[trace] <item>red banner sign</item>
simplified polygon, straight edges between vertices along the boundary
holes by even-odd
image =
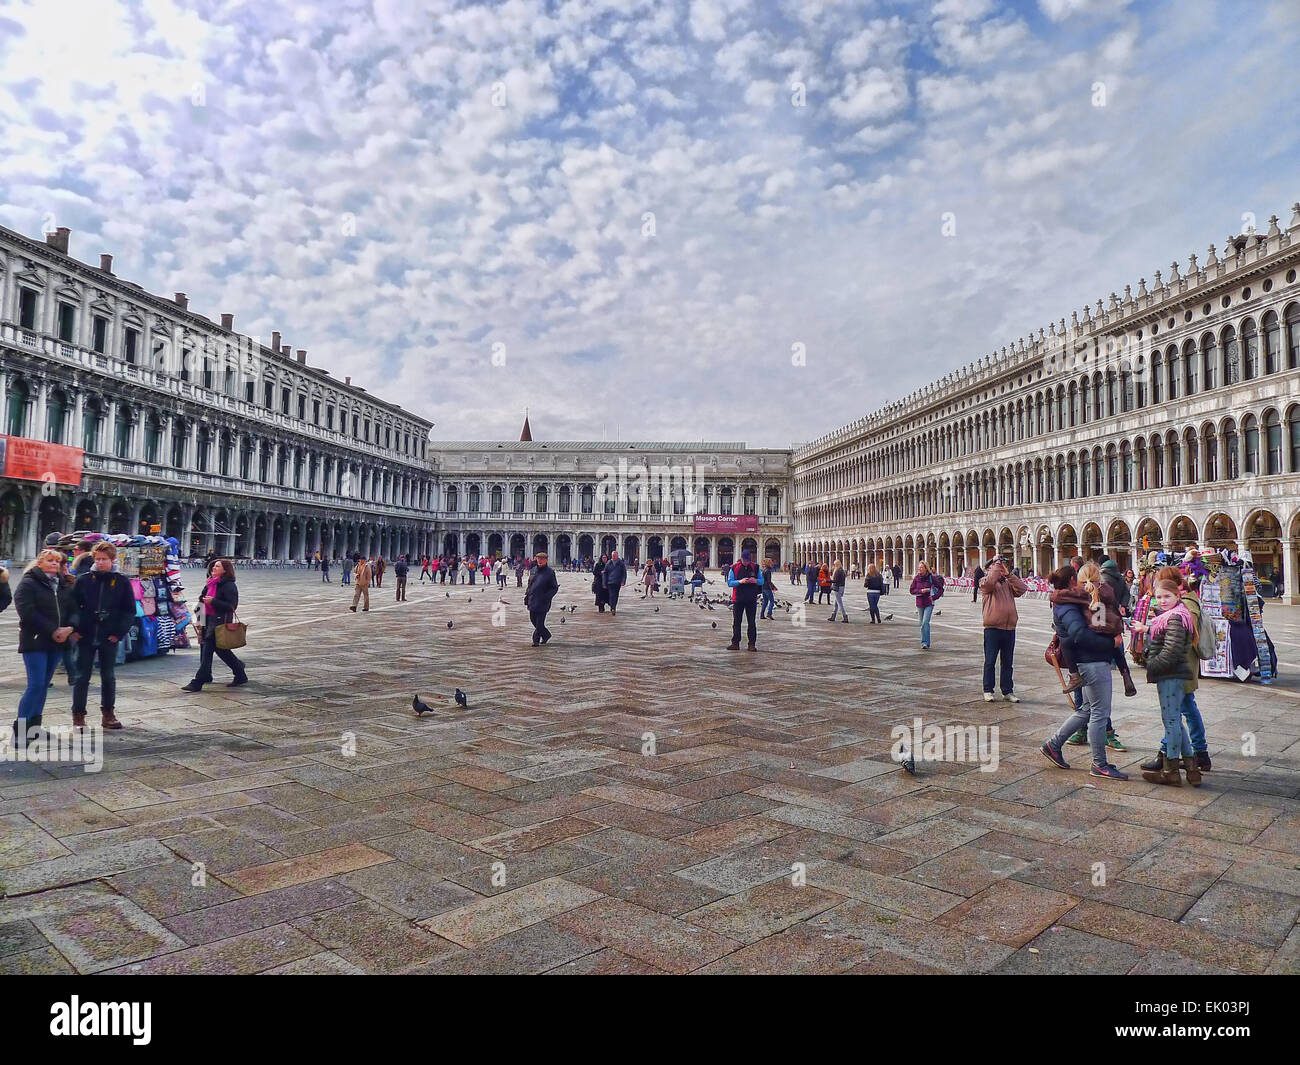
[[[696,514],[693,519],[695,533],[733,534],[758,533],[758,515],[704,515]]]
[[[64,485],[81,486],[84,449],[20,437],[6,436],[0,438],[0,457],[3,461],[4,476],[17,479],[49,482]]]

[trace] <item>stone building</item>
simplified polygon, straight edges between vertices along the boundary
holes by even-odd
[[[70,257],[66,228],[38,243],[0,226],[0,402],[4,435],[84,448],[82,483],[74,488],[50,476],[40,480],[0,478],[0,558],[30,559],[47,532],[77,529],[135,532],[157,527],[180,540],[186,553],[301,559],[314,554],[423,552],[433,546],[434,475],[427,441],[431,423],[306,363],[306,350],[292,351],[276,332],[268,345],[234,332],[232,315],[222,315],[220,326],[189,310],[185,293],[160,298],[114,275],[111,256],[103,255],[98,269]]]
[[[557,562],[597,557],[616,549],[626,559],[636,561],[666,556],[675,549],[689,549],[707,566],[725,565],[746,548],[780,562],[789,557],[792,541],[788,449],[748,449],[738,442],[565,442],[532,440],[527,421],[519,442],[437,442],[440,547],[444,552],[514,556],[546,549]]]
[[[1197,255],[1124,291],[982,358],[852,424],[797,449],[793,455],[797,560],[844,557],[847,561],[897,563],[910,575],[920,559],[953,576],[998,552],[1040,575],[1075,554],[1109,553],[1128,566],[1146,543],[1152,548],[1248,548],[1262,577],[1284,580],[1291,601],[1300,601],[1300,265],[1300,203],[1286,231],[1272,217],[1268,230],[1232,236],[1198,263]]]

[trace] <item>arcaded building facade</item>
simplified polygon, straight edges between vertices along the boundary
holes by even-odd
[[[1300,597],[1300,210],[1298,203],[1285,230],[1274,216],[1267,231],[1237,235],[1197,257],[1115,294],[946,376],[898,402],[794,451],[796,560],[842,557],[849,562],[899,563],[909,575],[922,558],[941,573],[957,575],[996,552],[1013,559],[1023,572],[1044,573],[1073,555],[1107,553],[1128,565],[1143,548],[1249,548],[1261,576],[1282,581],[1292,602]]]
[[[726,565],[747,548],[780,563],[789,557],[793,540],[788,449],[749,449],[737,442],[566,442],[521,440],[516,442],[436,442],[439,473],[439,542],[443,552],[516,556],[547,550],[555,562],[589,559],[618,550],[624,559],[642,562],[685,548],[707,566]],[[742,524],[753,527],[753,532],[725,527]]]
[[[147,532],[154,525],[181,542],[183,553],[298,560],[315,554],[425,552],[433,547],[434,474],[427,439],[432,424],[306,362],[306,350],[293,351],[276,333],[268,345],[234,332],[231,314],[217,324],[189,310],[185,293],[161,298],[115,276],[108,254],[96,268],[69,256],[67,229],[37,241],[0,227],[0,408],[5,436],[85,449],[79,487],[48,480],[0,478],[0,558],[30,559],[46,534],[81,529],[122,533]]]

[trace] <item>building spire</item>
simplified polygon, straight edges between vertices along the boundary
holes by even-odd
[[[532,442],[532,437],[529,423],[527,406],[524,413],[525,415],[520,437],[520,442]]]

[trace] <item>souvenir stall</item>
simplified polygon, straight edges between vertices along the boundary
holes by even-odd
[[[156,655],[191,646],[191,638],[187,631],[192,619],[184,600],[179,561],[174,541],[155,535],[109,535],[79,531],[61,535],[56,546],[71,555],[76,544],[82,540],[110,542],[118,549],[116,569],[130,579],[135,601],[136,621],[118,647],[118,663]]]
[[[1215,657],[1200,662],[1201,675],[1208,678],[1233,678],[1243,682],[1254,679],[1268,685],[1277,677],[1277,660],[1275,651],[1262,620],[1263,602],[1257,591],[1253,565],[1249,555],[1227,550],[1202,556],[1194,545],[1181,555],[1151,551],[1139,561],[1139,598],[1135,601],[1134,621],[1146,621],[1150,613],[1151,593],[1156,573],[1165,566],[1174,566],[1184,574],[1188,586],[1199,598],[1203,620],[1215,628]],[[1142,640],[1135,636],[1132,649],[1140,655]]]

